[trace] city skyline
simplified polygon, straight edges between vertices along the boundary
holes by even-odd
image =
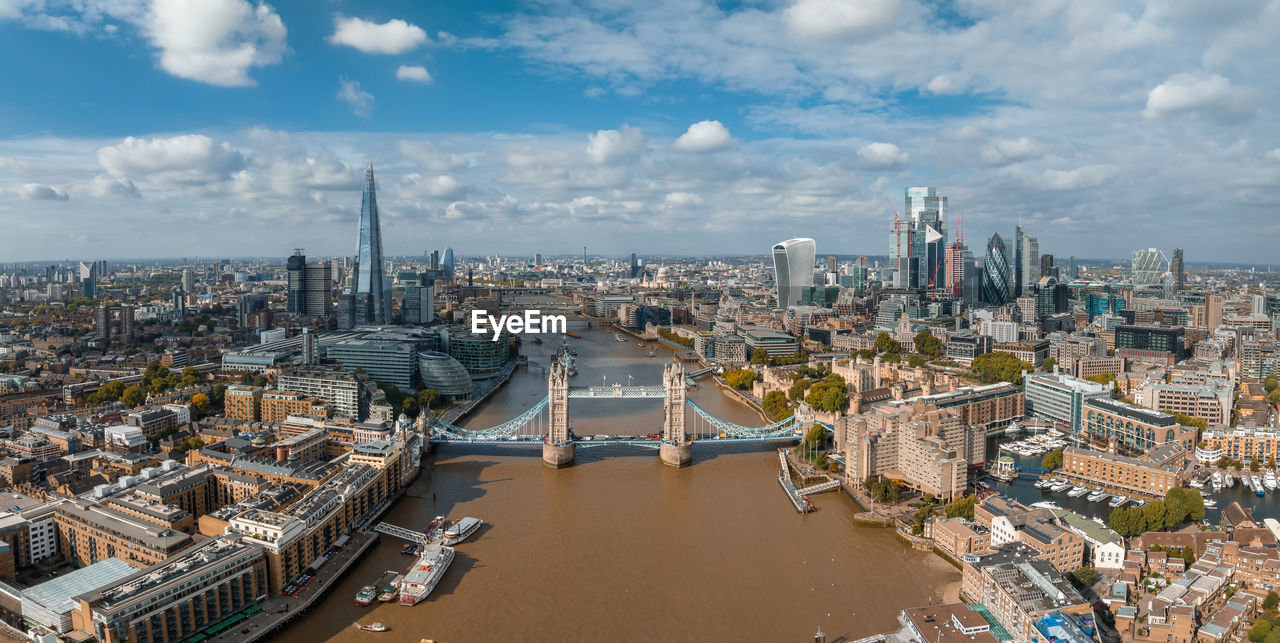
[[[0,29],[8,51],[43,51],[16,72],[0,128],[0,219],[11,232],[0,243],[4,260],[136,255],[140,227],[154,248],[178,247],[198,237],[204,250],[223,255],[287,256],[294,245],[318,255],[343,255],[365,163],[379,166],[388,255],[413,255],[429,243],[489,252],[571,254],[584,243],[607,255],[705,253],[708,238],[722,254],[758,254],[776,239],[806,235],[838,254],[879,254],[902,189],[935,185],[975,239],[1012,230],[1018,221],[1052,254],[1124,257],[1136,247],[1188,247],[1192,261],[1233,259],[1265,264],[1280,225],[1274,217],[1280,174],[1274,117],[1265,107],[1276,92],[1261,63],[1277,47],[1266,37],[1280,20],[1274,4],[1243,5],[1205,15],[1164,5],[996,11],[966,5],[929,10],[908,2],[872,3],[865,13],[834,11],[812,1],[721,9],[684,3],[613,11],[597,6],[515,5],[477,14],[453,8],[330,6],[324,13],[293,3],[210,2],[201,22],[159,0],[77,12],[66,5],[17,4],[0,9]],[[1013,65],[1001,51],[1030,51]],[[295,231],[287,244],[276,240],[281,227]],[[908,55],[892,42],[914,42]],[[82,60],[112,68],[108,76]]]

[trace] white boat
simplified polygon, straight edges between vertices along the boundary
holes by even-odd
[[[1210,498],[1206,498],[1203,502],[1203,506],[1207,508],[1216,508],[1217,504],[1216,500]]]
[[[428,545],[402,581],[400,591],[400,604],[412,606],[425,599],[434,589],[454,558],[454,548],[440,545]]]
[[[1236,480],[1230,472],[1225,472],[1223,478],[1223,483],[1225,488],[1232,488],[1235,484]]]
[[[626,342],[627,340],[621,333],[615,332],[615,337],[616,341],[621,342]]]
[[[1048,478],[1041,478],[1034,483],[1034,486],[1038,488],[1043,489],[1050,487],[1053,483],[1053,480]]]
[[[1211,477],[1213,486],[1216,488],[1220,488],[1223,483],[1223,478],[1221,472],[1215,471]]]
[[[1146,501],[1142,499],[1136,498],[1130,500],[1131,504],[1136,507],[1141,507],[1145,505]]]
[[[1083,496],[1089,493],[1089,489],[1083,486],[1073,486],[1073,488],[1066,494],[1070,497],[1078,497]]]
[[[1252,484],[1250,478],[1247,476],[1242,475],[1240,478],[1242,485],[1246,488],[1251,488]]]
[[[1260,477],[1256,475],[1250,476],[1250,483],[1252,488],[1257,492],[1262,492],[1265,487]]]
[[[444,532],[444,544],[448,546],[452,546],[464,541],[476,532],[483,525],[483,521],[479,519],[471,517],[465,517]]]
[[[1204,482],[1195,478],[1193,478],[1188,481],[1188,484],[1191,488],[1200,489],[1204,488]]]
[[[1277,486],[1277,480],[1274,471],[1267,471],[1263,480],[1265,488],[1270,491],[1276,490]]]
[[[1108,497],[1108,493],[1104,491],[1099,489],[1094,491],[1088,495],[1087,500],[1091,502],[1097,502],[1102,500]]]
[[[1073,485],[1069,482],[1061,481],[1052,487],[1052,491],[1057,492],[1062,492],[1072,488]]]
[[[1112,498],[1108,505],[1114,508],[1118,508],[1122,506],[1128,502],[1128,498],[1123,495],[1117,495]]]

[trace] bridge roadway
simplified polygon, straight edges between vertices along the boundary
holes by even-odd
[[[505,436],[466,438],[434,437],[430,439],[430,444],[481,444],[497,446],[539,446],[545,444],[545,435],[509,435]],[[573,439],[574,446],[580,448],[616,445],[658,449],[662,442],[661,438],[648,438],[641,436],[610,436],[601,438],[594,436],[580,436]],[[802,436],[797,434],[786,436],[751,437],[717,436],[693,439],[690,444],[757,444],[788,443],[798,441]]]
[[[626,399],[647,399],[666,398],[667,393],[663,386],[632,386],[613,385],[605,386],[569,387],[567,397],[571,398]]]

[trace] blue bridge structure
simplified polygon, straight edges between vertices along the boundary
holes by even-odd
[[[746,427],[715,416],[687,398],[687,375],[679,362],[668,363],[664,370],[662,384],[657,386],[616,385],[570,387],[565,364],[557,362],[552,365],[548,378],[548,395],[517,416],[495,426],[479,429],[466,428],[435,418],[428,419],[425,427],[428,440],[433,444],[479,444],[501,446],[542,446],[544,463],[555,468],[571,465],[576,449],[606,446],[628,446],[655,449],[664,463],[679,467],[692,464],[692,444],[709,445],[794,442],[801,438],[809,423],[794,415],[761,427]],[[568,399],[618,400],[623,399],[662,399],[664,404],[664,421],[661,430],[645,435],[576,436],[570,428]]]

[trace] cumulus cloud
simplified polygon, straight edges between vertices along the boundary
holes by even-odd
[[[587,155],[597,164],[608,164],[631,161],[637,158],[645,147],[645,136],[637,129],[624,125],[618,130],[600,130],[593,134],[588,135]]]
[[[681,151],[699,153],[717,151],[727,148],[732,143],[732,138],[728,129],[719,120],[704,120],[690,126],[686,132],[674,141],[672,148]]]
[[[340,77],[340,89],[337,94],[337,98],[348,104],[354,114],[361,117],[369,117],[375,97],[362,89],[359,82],[345,79]]]
[[[18,187],[14,190],[18,197],[25,200],[47,200],[66,201],[69,197],[66,191],[49,186],[35,183],[28,183]]]
[[[448,174],[428,176],[417,173],[411,173],[403,177],[399,184],[401,190],[405,195],[439,198],[455,198],[461,196],[465,191],[465,186],[454,177]]]
[[[327,39],[331,44],[349,46],[365,53],[378,54],[401,54],[412,50],[427,42],[428,36],[422,28],[400,19],[393,19],[380,24],[354,17],[348,18],[339,15],[334,18],[334,33]]]
[[[433,83],[433,78],[425,67],[421,66],[416,66],[402,65],[397,68],[396,77],[398,80],[428,84]]]
[[[97,175],[87,182],[85,189],[90,196],[98,198],[115,197],[141,198],[141,194],[133,181],[127,178],[115,178],[102,175]]]
[[[858,150],[858,155],[866,167],[876,169],[889,169],[905,167],[909,161],[909,155],[905,152],[901,151],[897,145],[890,143],[874,142],[864,146]]]
[[[150,176],[176,183],[193,183],[226,178],[232,173],[245,168],[246,158],[226,142],[216,144],[208,135],[188,134],[164,138],[149,139],[129,137],[117,145],[103,147],[97,150],[97,159],[102,168],[115,177],[135,177]]]
[[[925,85],[925,90],[929,93],[937,95],[946,95],[962,93],[965,89],[964,84],[948,75],[937,75]]]
[[[1264,158],[1271,161],[1275,161],[1280,162],[1280,148],[1275,148],[1268,151],[1264,154]]]
[[[1150,118],[1167,117],[1189,112],[1206,112],[1225,120],[1237,120],[1253,116],[1258,111],[1250,90],[1234,86],[1230,80],[1218,74],[1196,73],[1179,73],[1171,76],[1149,92],[1144,115]]]
[[[684,207],[696,205],[703,203],[703,198],[696,194],[688,192],[673,192],[665,195],[664,200],[666,204],[675,207]]]
[[[270,5],[263,3],[252,5],[245,0],[153,0],[145,17],[144,30],[153,46],[160,49],[158,63],[162,69],[176,76],[217,86],[232,87],[257,85],[248,72],[253,67],[279,63],[286,49],[287,30],[280,17]]]
[[[1025,136],[1017,139],[998,140],[985,148],[980,152],[980,158],[984,164],[991,166],[1001,166],[1036,158],[1041,155],[1039,147],[1035,142]]]
[[[1112,180],[1118,171],[1118,167],[1106,164],[1084,166],[1070,170],[1046,170],[1042,176],[1042,185],[1052,190],[1072,190],[1096,187],[1104,184]]]
[[[861,39],[881,35],[890,27],[897,16],[901,5],[901,0],[799,0],[783,13],[789,28],[799,37],[832,40]]]

